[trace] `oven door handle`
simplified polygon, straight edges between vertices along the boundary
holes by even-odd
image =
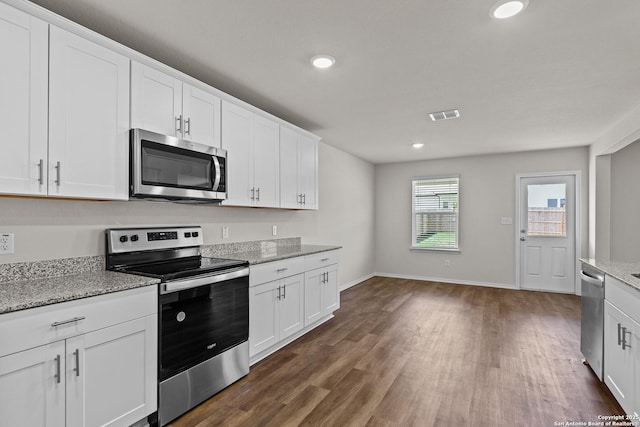
[[[165,282],[160,284],[160,294],[167,294],[193,288],[217,283],[238,278],[249,276],[249,267],[242,267],[234,270],[228,270],[224,272],[219,272],[207,275],[201,275],[191,278]]]

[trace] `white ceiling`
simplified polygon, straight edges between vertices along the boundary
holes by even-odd
[[[373,163],[379,163],[589,145],[640,103],[640,0],[531,0],[525,12],[508,20],[493,20],[488,12],[495,0],[112,0],[35,0],[34,2],[323,137],[323,141]],[[310,65],[309,58],[318,53],[330,53],[338,61],[332,70],[315,70]],[[461,110],[460,119],[432,122],[427,113],[454,108]],[[424,149],[414,150],[410,144],[424,141]]]

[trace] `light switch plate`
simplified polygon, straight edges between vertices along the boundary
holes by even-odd
[[[501,220],[501,224],[504,225],[512,225],[513,223],[513,218],[511,217],[502,217]]]

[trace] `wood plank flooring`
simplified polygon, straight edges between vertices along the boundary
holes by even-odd
[[[249,375],[173,422],[172,427],[244,426],[554,426],[556,422],[598,421],[598,415],[624,414],[608,390],[580,360],[580,298],[576,296],[375,277],[341,293],[341,307],[333,319],[252,367]]]

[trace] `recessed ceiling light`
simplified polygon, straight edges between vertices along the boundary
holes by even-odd
[[[516,15],[521,12],[526,8],[528,4],[528,0],[499,0],[490,10],[490,15],[495,18],[499,19],[503,19],[511,17]]]
[[[412,144],[412,147],[416,149],[422,148],[424,145],[424,143],[417,142],[417,143]]]
[[[325,69],[328,68],[332,67],[335,63],[335,58],[329,55],[317,55],[311,58],[311,63],[317,68]]]

